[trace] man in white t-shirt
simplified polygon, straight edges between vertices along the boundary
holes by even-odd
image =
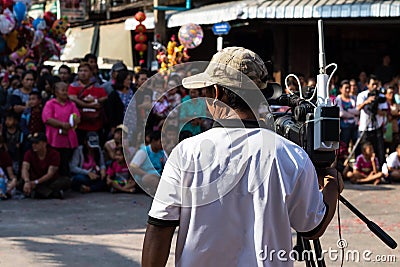
[[[164,266],[167,262],[171,242],[176,226],[179,226],[175,255],[175,266],[293,266],[293,260],[288,256],[292,249],[291,227],[305,237],[314,238],[321,236],[334,215],[336,203],[342,185],[332,172],[319,180],[313,165],[305,151],[293,143],[267,129],[264,123],[255,115],[259,105],[261,89],[266,89],[267,70],[261,58],[252,51],[239,47],[228,47],[215,54],[205,72],[184,79],[183,84],[187,89],[206,88],[206,104],[215,121],[213,128],[196,136],[184,140],[174,148],[166,164],[150,211],[142,255],[142,266]],[[272,250],[284,250],[286,258],[277,255],[270,257]],[[323,188],[321,193],[318,182]]]
[[[395,152],[391,153],[387,158],[386,160],[386,164],[384,164],[383,172],[390,180],[395,181],[400,181],[400,144],[398,144]]]
[[[369,76],[368,81],[368,89],[358,94],[356,103],[357,107],[360,112],[359,127],[360,136],[362,136],[360,144],[364,143],[368,141],[372,143],[378,159],[380,166],[382,166],[384,162],[385,158],[384,144],[383,131],[383,127],[385,123],[386,117],[386,112],[388,109],[388,105],[386,101],[383,103],[379,103],[377,97],[384,97],[384,95],[379,93],[378,88],[379,82],[374,74]],[[378,105],[373,108],[373,101],[378,101]],[[361,150],[358,148],[356,152],[358,156],[361,152]],[[376,96],[370,95],[375,91]]]

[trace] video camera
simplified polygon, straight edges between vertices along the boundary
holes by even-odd
[[[370,114],[375,115],[377,114],[379,104],[381,103],[385,103],[386,102],[386,98],[381,90],[377,89],[374,90],[368,93],[368,97],[373,96],[376,98],[371,103],[367,105],[367,109]]]
[[[300,91],[300,96],[294,93],[290,94],[282,94],[282,89],[280,85],[276,84],[269,85],[269,94],[266,98],[269,105],[286,106],[290,107],[291,113],[273,113],[275,130],[279,134],[303,148],[307,152],[315,167],[320,168],[328,167],[335,161],[335,152],[339,147],[340,126],[339,107],[333,105],[329,97],[328,86],[329,80],[326,71],[324,50],[322,21],[319,21],[318,27],[319,31],[319,69],[320,73],[317,77],[317,85],[309,99],[304,99]]]

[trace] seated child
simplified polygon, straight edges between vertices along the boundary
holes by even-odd
[[[393,152],[387,157],[386,162],[383,167],[382,170],[387,178],[392,181],[396,181],[396,182],[400,181],[400,144],[398,144],[395,152]]]
[[[130,175],[129,171],[123,152],[122,147],[116,147],[114,153],[114,159],[110,165],[107,170],[107,185],[111,188],[111,192],[119,192],[136,193],[136,183]]]
[[[383,173],[379,171],[379,164],[374,152],[373,145],[369,142],[367,142],[362,145],[362,153],[357,158],[352,171],[347,172],[347,176],[352,183],[372,183],[376,185],[384,182],[384,179],[380,179],[383,177]]]

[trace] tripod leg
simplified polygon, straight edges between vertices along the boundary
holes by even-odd
[[[317,263],[318,267],[326,267],[324,259],[322,253],[322,249],[319,238],[315,240],[313,240],[314,250],[316,255],[317,261]]]
[[[313,256],[311,247],[310,242],[309,240],[302,237],[300,237],[303,245],[304,250],[302,252],[307,251],[307,253],[303,253],[303,258],[305,261],[307,267],[316,267]]]

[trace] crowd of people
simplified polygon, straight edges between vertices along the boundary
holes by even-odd
[[[185,70],[178,71],[168,76],[160,76],[148,82],[151,73],[143,68],[136,71],[129,71],[125,64],[118,62],[112,66],[109,81],[105,81],[98,69],[96,56],[88,53],[80,63],[76,74],[65,64],[54,70],[48,66],[42,66],[37,71],[27,70],[10,62],[3,66],[0,90],[0,113],[1,117],[0,152],[0,175],[5,178],[6,186],[1,195],[3,199],[15,197],[52,198],[63,198],[65,190],[70,189],[84,193],[102,191],[135,193],[144,190],[149,194],[155,191],[168,154],[178,141],[204,131],[204,123],[198,117],[206,117],[206,108],[203,100],[197,99],[201,92],[197,90],[189,93],[180,86]],[[168,115],[168,128],[166,121]],[[140,186],[134,181],[139,181]]]
[[[212,121],[204,100],[205,89],[186,90],[182,85],[182,79],[198,72],[198,69],[178,69],[166,76],[157,74],[149,80],[151,73],[144,68],[132,72],[121,61],[113,64],[109,81],[105,81],[98,69],[96,56],[88,53],[82,60],[75,75],[67,65],[61,65],[57,71],[48,66],[39,67],[37,71],[26,70],[24,66],[9,62],[2,67],[0,87],[0,176],[6,178],[6,189],[1,192],[1,198],[11,198],[15,196],[28,196],[36,198],[63,198],[64,191],[70,188],[83,193],[103,191],[136,193],[143,190],[150,194],[154,194],[167,157],[179,141],[210,129]],[[399,138],[400,99],[399,95],[400,75],[395,76],[389,67],[390,61],[385,57],[383,66],[377,70],[378,77],[361,72],[358,79],[339,80],[332,78],[331,99],[340,107],[340,157],[345,161],[354,148],[355,162],[342,168],[344,177],[355,183],[381,183],[400,179],[398,174],[400,153]],[[299,80],[304,91],[315,87],[315,79]],[[297,83],[288,81],[290,92],[299,91]]]

